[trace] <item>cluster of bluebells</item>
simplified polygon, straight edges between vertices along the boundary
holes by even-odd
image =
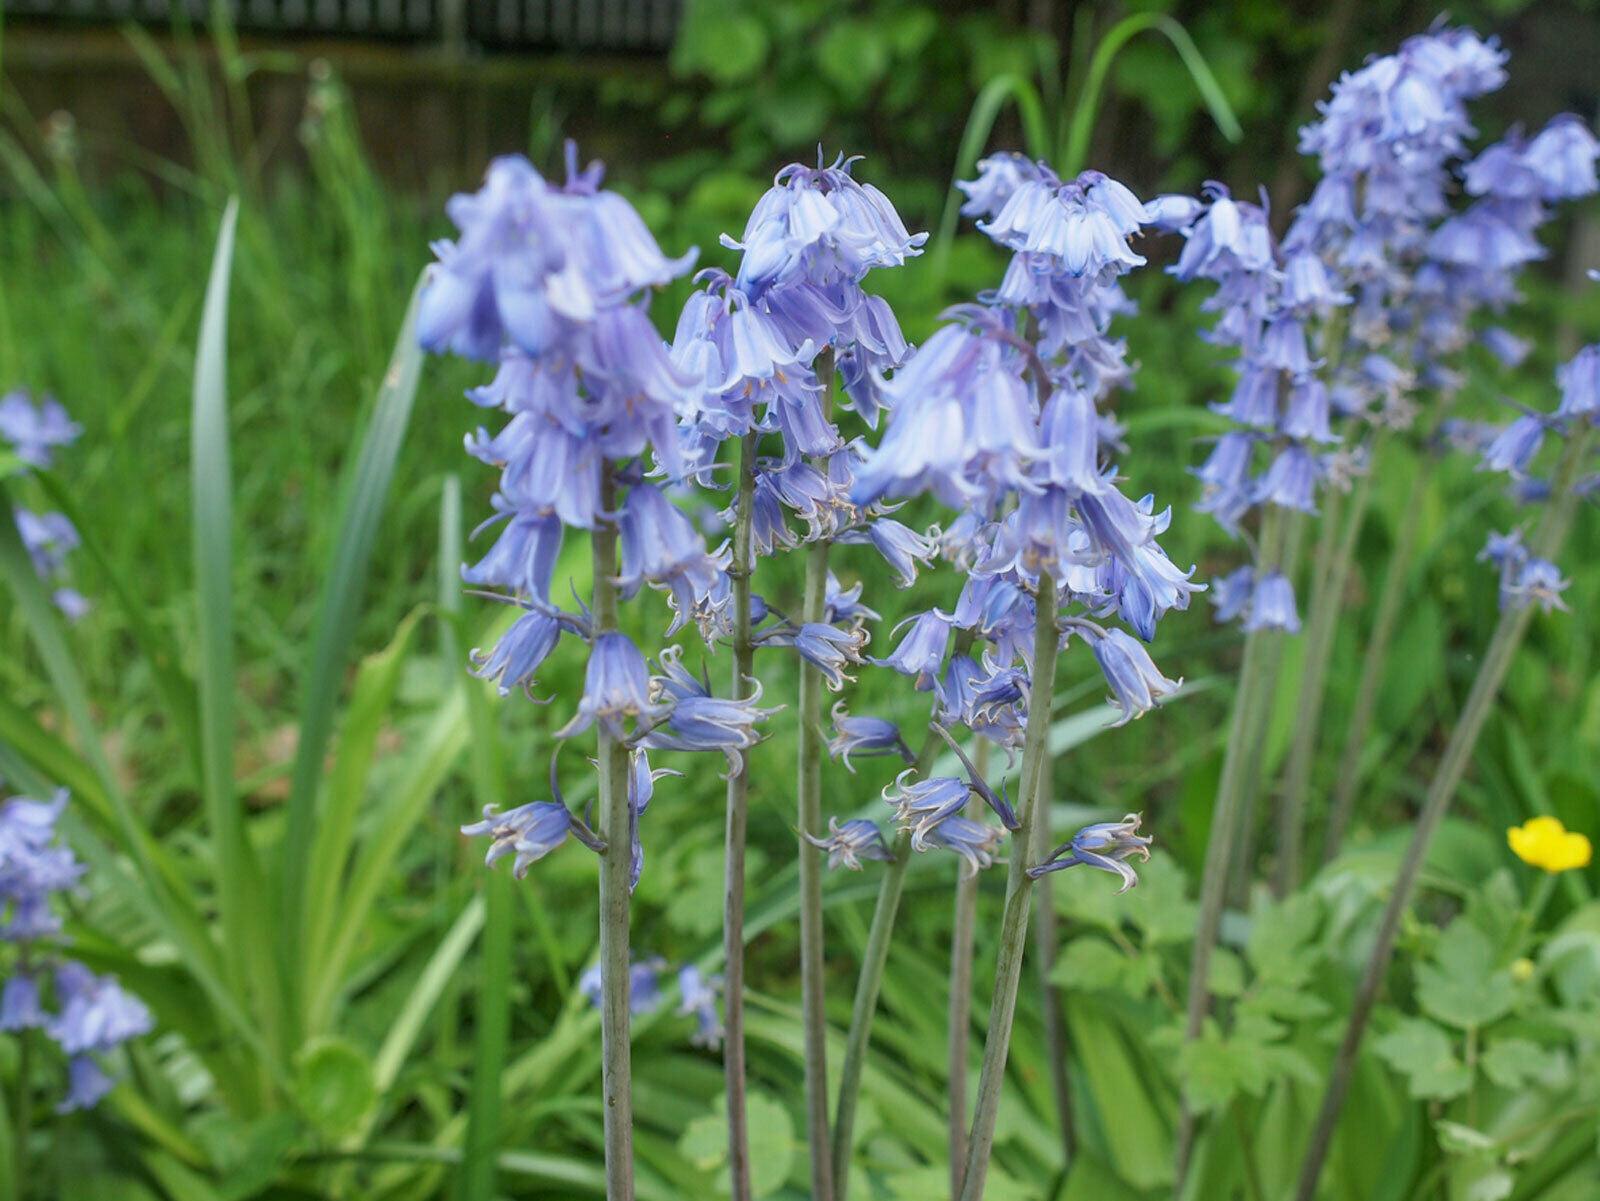
[[[1202,279],[1217,285],[1203,307],[1218,314],[1210,340],[1237,348],[1237,382],[1230,399],[1213,407],[1236,426],[1219,437],[1198,473],[1203,488],[1199,507],[1234,534],[1249,511],[1264,506],[1307,513],[1316,512],[1319,480],[1342,477],[1349,465],[1327,448],[1340,442],[1331,427],[1332,395],[1312,346],[1331,313],[1351,303],[1350,294],[1338,288],[1322,257],[1309,247],[1290,251],[1275,240],[1264,205],[1234,199],[1223,185],[1211,184],[1202,201],[1185,205],[1179,197],[1163,198],[1163,222],[1183,234],[1184,248],[1170,271],[1183,281]],[[1212,598],[1220,621],[1242,616],[1246,630],[1300,628],[1292,584],[1273,562],[1244,567],[1217,581]]]
[[[1544,252],[1534,236],[1554,203],[1593,192],[1596,143],[1576,117],[1560,116],[1530,140],[1517,131],[1466,162],[1467,141],[1474,135],[1467,104],[1505,83],[1505,51],[1466,29],[1437,28],[1341,77],[1316,120],[1301,131],[1301,151],[1316,158],[1322,175],[1279,245],[1262,206],[1234,200],[1221,185],[1211,185],[1202,199],[1161,198],[1163,223],[1186,237],[1174,274],[1218,285],[1206,306],[1219,314],[1212,338],[1239,350],[1238,383],[1229,401],[1215,407],[1239,427],[1219,438],[1199,473],[1204,491],[1201,506],[1231,531],[1256,504],[1314,513],[1319,482],[1343,486],[1363,465],[1360,451],[1347,448],[1351,428],[1363,422],[1404,429],[1415,419],[1414,391],[1421,385],[1447,401],[1461,386],[1449,358],[1471,341],[1471,320],[1480,309],[1500,310],[1516,298],[1515,275]],[[1270,564],[1243,567],[1219,582],[1213,596],[1220,621],[1242,616],[1247,628],[1299,628],[1292,587]],[[1490,326],[1481,339],[1498,358],[1518,362],[1527,348],[1503,330]],[[1451,205],[1458,178],[1471,202],[1458,212]]]
[[[501,472],[488,527],[501,526],[489,552],[462,572],[466,582],[524,610],[494,648],[472,653],[475,674],[532,695],[537,671],[566,635],[590,647],[584,691],[560,738],[572,738],[595,726],[629,746],[634,880],[643,864],[638,827],[661,771],[650,768],[648,749],[723,752],[734,766],[766,713],[751,701],[722,700],[665,654],[656,675],[628,635],[600,628],[586,605],[566,611],[551,590],[565,532],[615,524],[622,554],[615,586],[625,601],[646,586],[665,593],[672,615],[667,637],[692,622],[709,641],[728,624],[727,548],[713,549],[667,493],[702,466],[685,448],[679,427],[699,408],[705,383],[683,367],[648,319],[648,294],[689,271],[695,254],[669,259],[626,199],[602,188],[599,164],[581,169],[569,143],[565,184],[551,183],[521,156],[495,159],[479,192],[454,196],[447,209],[460,234],[435,246],[438,259],[420,299],[418,335],[423,347],[496,364],[493,381],[468,393],[476,405],[503,411],[507,419],[496,433],[481,429],[467,439],[468,452]],[[519,873],[571,835],[598,850],[599,840],[564,804],[552,780],[552,799],[519,806],[465,829],[491,838],[490,860],[512,853]]]
[[[1132,309],[1118,280],[1143,262],[1129,241],[1158,217],[1126,187],[1094,170],[1068,180],[1016,154],[985,158],[962,210],[1013,256],[999,288],[947,313],[947,322],[881,388],[892,414],[886,435],[861,463],[850,498],[858,506],[931,495],[959,513],[939,537],[939,549],[966,577],[953,609],[930,609],[907,619],[891,654],[873,661],[902,675],[933,698],[935,726],[959,757],[965,774],[919,778],[909,769],[884,794],[913,850],[950,849],[975,870],[988,865],[1016,818],[1003,789],[997,796],[947,733],[963,727],[1010,753],[1022,744],[1028,720],[1040,582],[1052,580],[1059,610],[1051,616],[1063,644],[1075,635],[1090,645],[1126,721],[1148,710],[1178,686],[1155,666],[1144,646],[1166,611],[1185,608],[1197,587],[1157,542],[1171,515],[1125,493],[1114,457],[1123,451],[1118,424],[1101,407],[1133,374],[1124,344],[1110,333],[1113,318]],[[904,740],[887,722],[836,713],[835,754],[906,754]],[[862,847],[880,848],[848,822],[829,839],[835,860],[853,867]],[[965,814],[973,797],[981,801],[999,825]],[[1107,623],[1119,618],[1134,634]]]
[[[1519,485],[1519,493],[1527,498],[1549,498],[1557,484],[1564,484],[1583,497],[1600,496],[1600,474],[1590,470],[1592,464],[1580,461],[1575,479],[1552,482],[1532,473],[1534,459],[1548,432],[1562,439],[1591,436],[1588,432],[1600,424],[1600,343],[1587,345],[1556,372],[1562,399],[1552,414],[1528,414],[1517,421],[1534,425],[1530,447],[1514,456],[1497,455],[1496,451],[1504,436],[1490,443],[1483,456],[1483,467],[1509,473]],[[1535,554],[1525,545],[1520,529],[1504,534],[1492,533],[1479,557],[1492,564],[1499,574],[1499,596],[1501,608],[1514,608],[1537,603],[1547,610],[1566,607],[1560,596],[1568,583],[1555,564]]]
[[[50,396],[36,402],[19,389],[0,396],[0,441],[20,462],[31,468],[45,469],[51,467],[56,450],[74,443],[82,428],[71,420],[64,407]],[[65,583],[67,558],[79,544],[79,535],[70,520],[60,512],[38,513],[19,506],[12,511],[19,534],[40,578],[52,586],[53,602],[69,620],[77,621],[89,610],[88,600]]]
[[[693,1018],[695,1025],[690,1044],[710,1050],[720,1048],[724,1031],[718,1008],[722,977],[707,974],[693,963],[680,966],[676,972],[679,995],[678,1015]],[[658,1010],[664,1001],[661,979],[668,969],[666,960],[657,955],[637,960],[629,968],[629,1006],[632,1017],[644,1017]],[[579,979],[579,992],[597,1009],[602,1003],[602,977],[599,963],[589,967]]]
[[[60,953],[62,925],[57,906],[59,898],[78,883],[85,869],[57,837],[56,824],[68,801],[64,789],[46,802],[15,796],[0,805],[0,939],[14,948],[14,960],[0,988],[0,1032],[42,1031],[68,1059],[68,1088],[57,1109],[63,1112],[93,1107],[114,1084],[99,1060],[152,1027],[148,1009],[109,976],[99,976]]]
[[[919,253],[927,234],[910,234],[885,194],[853,176],[854,161],[842,157],[826,167],[820,154],[816,168],[796,163],[783,168],[753,210],[740,241],[724,235],[723,244],[742,253],[736,274],[708,269],[680,315],[672,345],[673,364],[698,383],[697,403],[680,428],[685,457],[697,465],[699,482],[713,486],[712,471],[723,443],[752,436],[776,453],[760,454],[753,465],[754,489],[749,517],[753,555],[764,556],[820,540],[873,546],[907,586],[934,553],[933,541],[874,507],[855,504],[851,494],[862,449],[842,433],[833,409],[851,412],[873,428],[886,401],[885,376],[903,363],[910,351],[888,302],[863,290],[863,281],[871,270],[898,266]],[[860,587],[845,591],[830,575],[824,620],[796,624],[773,612],[758,595],[751,600],[756,646],[790,646],[822,672],[831,689],[841,688],[866,645],[865,621],[877,615],[859,603]],[[736,501],[721,515],[730,525],[740,519]],[[842,387],[834,397],[835,372]]]

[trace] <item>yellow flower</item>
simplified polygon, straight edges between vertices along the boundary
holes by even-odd
[[[1592,850],[1589,838],[1581,833],[1568,831],[1559,819],[1549,816],[1531,818],[1521,826],[1508,829],[1507,839],[1510,849],[1526,863],[1551,873],[1556,873],[1588,866],[1591,860]]]

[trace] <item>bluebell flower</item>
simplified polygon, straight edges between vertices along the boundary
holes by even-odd
[[[520,688],[531,698],[535,678],[534,674],[558,643],[562,630],[560,620],[545,612],[531,608],[512,625],[488,654],[475,647],[469,656],[472,664],[471,674],[481,679],[495,680],[500,696],[506,696],[514,689]]]
[[[1124,893],[1138,884],[1137,874],[1127,861],[1133,859],[1148,860],[1153,839],[1139,834],[1140,815],[1130,814],[1119,822],[1094,824],[1083,828],[1069,841],[1054,849],[1043,863],[1028,868],[1028,875],[1034,878],[1081,864],[1117,875],[1123,882],[1117,893]]]
[[[1244,625],[1246,631],[1275,629],[1298,634],[1300,626],[1292,583],[1283,573],[1274,571],[1263,574],[1255,581]]]
[[[631,1017],[645,1017],[660,1007],[662,1000],[660,977],[667,965],[665,960],[657,955],[637,960],[631,964],[629,972],[629,1004]],[[588,967],[578,980],[578,990],[595,1009],[601,1007],[603,995],[601,966],[597,963]]]
[[[829,167],[809,168],[794,163],[779,171],[772,187],[754,207],[740,242],[723,235],[723,246],[743,252],[737,278],[740,287],[752,293],[799,281],[819,287],[857,282],[872,268],[900,265],[920,252],[927,234],[910,235],[889,200],[871,184],[861,184],[850,174],[854,160],[841,156]]]
[[[503,857],[514,853],[513,874],[520,880],[531,865],[561,845],[574,827],[574,819],[564,804],[553,802],[530,802],[502,812],[493,804],[484,806],[483,820],[461,827],[461,833],[467,837],[488,836],[491,841],[484,863],[489,867]]]
[[[831,870],[841,867],[854,871],[860,871],[862,859],[889,862],[894,859],[876,823],[865,819],[852,819],[841,823],[837,818],[830,818],[828,838],[820,838],[807,834],[806,840],[817,848],[828,852],[828,865]]]
[[[68,847],[56,841],[56,824],[68,796],[63,788],[46,802],[16,796],[0,804],[0,909],[10,902],[4,923],[0,923],[0,940],[27,944],[56,935],[61,930],[61,920],[53,903],[56,896],[75,886],[85,870]]]
[[[894,628],[896,634],[909,623],[911,627],[888,658],[873,658],[873,662],[913,678],[919,692],[933,689],[938,676],[952,628],[949,616],[935,609],[907,618]]]
[[[755,727],[779,710],[758,708],[762,690],[760,681],[752,681],[752,695],[739,699],[715,697],[703,693],[673,696],[663,725],[656,725],[639,743],[643,747],[678,751],[721,751],[725,755],[730,776],[743,771],[743,752],[762,739]],[[658,696],[666,695],[658,676],[653,686]]]
[[[1481,331],[1479,341],[1504,367],[1513,368],[1521,365],[1532,349],[1532,343],[1525,339],[1520,338],[1500,326],[1490,326]]]
[[[1055,269],[1072,276],[1099,276],[1107,272],[1118,273],[1146,261],[1129,248],[1127,239],[1145,220],[1144,206],[1127,188],[1099,172],[1090,170],[1065,183],[1042,166],[1036,178],[1021,181],[991,222],[980,222],[978,227],[996,241],[1013,250],[1049,258],[1056,264]]]
[[[721,623],[722,611],[732,596],[717,586],[725,581],[732,555],[726,544],[714,552],[708,552],[703,537],[690,520],[658,488],[645,483],[631,487],[617,520],[622,550],[621,570],[618,579],[624,600],[636,594],[641,582],[668,592],[674,616],[664,635],[671,638],[690,618],[696,621],[708,641]]]
[[[479,586],[506,588],[521,596],[549,603],[551,582],[562,544],[564,528],[560,518],[553,513],[522,514],[517,512],[498,494],[493,501],[499,513],[479,527],[479,532],[490,525],[505,520],[505,528],[489,552],[475,566],[463,566],[461,574],[465,582]]]
[[[1189,227],[1205,210],[1205,205],[1195,197],[1179,194],[1162,194],[1148,201],[1145,207],[1146,225],[1162,233],[1178,233]]]
[[[901,587],[908,587],[915,582],[918,564],[927,564],[937,554],[937,543],[931,538],[920,534],[899,522],[888,518],[880,518],[871,522],[863,529],[853,530],[841,535],[836,541],[845,544],[868,542],[875,548],[894,572]]]
[[[713,1050],[720,1046],[725,1031],[716,1007],[723,980],[720,976],[707,976],[694,964],[686,964],[679,969],[678,978],[680,1004],[677,1012],[681,1016],[693,1016],[696,1020],[696,1029],[691,1038],[691,1045]]]
[[[19,536],[39,577],[47,583],[60,585],[68,558],[80,546],[80,536],[70,520],[63,513],[53,512],[40,514],[15,506],[13,515]],[[57,607],[71,621],[79,620],[88,610],[88,601],[69,587],[56,586],[52,597]]]
[[[797,628],[791,626],[759,631],[752,640],[757,645],[792,645],[803,658],[821,671],[824,681],[831,691],[839,691],[845,682],[855,680],[845,669],[863,662],[862,652],[869,641],[869,635],[863,626],[856,624],[843,629],[828,623],[806,623]]]
[[[46,396],[35,404],[23,390],[13,390],[0,397],[0,440],[9,444],[14,454],[27,465],[43,469],[51,466],[54,450],[73,443],[82,432],[80,426],[72,421],[63,406],[53,398]]]
[[[1570,360],[1558,369],[1557,378],[1562,395],[1556,414],[1560,419],[1573,420],[1588,417],[1591,421],[1600,420],[1600,343],[1585,346]]]
[[[1221,623],[1228,623],[1248,610],[1254,590],[1254,569],[1248,564],[1212,581],[1210,598],[1215,608],[1215,620]]]
[[[115,1085],[115,1081],[105,1073],[92,1056],[83,1054],[70,1057],[68,1064],[68,1091],[66,1096],[56,1107],[57,1113],[62,1114],[86,1110],[94,1107]]]
[[[1162,675],[1141,643],[1120,630],[1113,628],[1090,640],[1097,661],[1112,691],[1110,701],[1122,707],[1122,716],[1114,725],[1123,725],[1155,707],[1161,699],[1176,692],[1181,684]]]
[[[1040,167],[1024,155],[1014,152],[999,152],[979,160],[976,165],[978,178],[972,181],[956,180],[956,187],[967,196],[959,211],[962,216],[994,219],[1022,184],[1042,178]]]
[[[1514,565],[1504,578],[1501,595],[1502,607],[1519,608],[1536,603],[1547,613],[1555,609],[1567,610],[1567,606],[1560,596],[1571,583],[1562,577],[1557,566],[1549,561],[1538,557],[1529,556]]]
[[[1542,445],[1546,426],[1545,419],[1535,414],[1525,414],[1511,422],[1483,451],[1481,467],[1487,470],[1505,472],[1515,476],[1523,475]]]
[[[968,781],[954,776],[929,777],[912,781],[916,769],[908,768],[883,793],[884,799],[895,808],[895,820],[901,828],[912,831],[914,842],[925,838],[928,831],[959,813],[965,805],[972,791]]]
[[[1259,502],[1310,513],[1315,513],[1315,491],[1317,479],[1321,473],[1317,460],[1301,446],[1290,445],[1277,455],[1267,471],[1256,483],[1253,490],[1254,498]]]
[[[0,1031],[15,1031],[43,1027],[47,1020],[47,1015],[41,1004],[39,986],[35,977],[25,972],[19,972],[6,980],[0,991]]]
[[[1573,199],[1594,194],[1600,187],[1596,174],[1596,161],[1600,156],[1600,145],[1581,118],[1570,114],[1561,114],[1550,120],[1542,131],[1531,140],[1525,151],[1525,159],[1541,180],[1541,198],[1547,201]]]
[[[895,723],[882,718],[850,716],[842,700],[833,705],[831,713],[834,735],[827,744],[830,756],[840,759],[849,771],[854,772],[851,756],[875,757],[896,754],[909,764],[914,756]]]
[[[868,621],[877,621],[881,616],[860,601],[864,584],[860,581],[848,589],[844,589],[831,569],[827,574],[825,585],[824,616],[828,624],[861,624]]]
[[[959,816],[950,816],[936,825],[913,834],[912,847],[921,853],[933,849],[946,849],[958,855],[965,861],[967,876],[971,876],[993,864],[994,853],[1005,834],[1000,828]]]
[[[564,334],[563,323],[591,321],[599,309],[620,304],[645,287],[662,285],[688,271],[694,252],[678,259],[666,259],[631,206],[618,195],[598,190],[599,168],[577,171],[574,146],[568,145],[569,180],[565,188],[553,188],[526,159],[514,155],[494,160],[478,193],[453,196],[447,211],[460,232],[458,239],[434,244],[439,261],[423,292],[418,317],[418,336],[424,348],[495,360],[507,337],[532,356],[544,354]]]
[[[556,734],[560,739],[573,738],[598,721],[611,737],[621,740],[624,736],[624,722],[628,717],[650,724],[664,715],[664,710],[651,700],[649,672],[643,655],[626,635],[616,631],[599,633],[594,640],[586,671],[584,691],[573,719]]]
[[[56,967],[55,978],[58,1014],[51,1018],[46,1028],[51,1038],[70,1056],[93,1052],[105,1053],[133,1038],[147,1033],[152,1027],[151,1015],[144,1004],[126,991],[111,976],[97,976],[78,963],[67,961]]]

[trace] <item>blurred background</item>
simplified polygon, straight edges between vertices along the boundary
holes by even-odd
[[[462,648],[487,642],[491,606],[458,596],[459,538],[486,512],[494,480],[460,449],[479,416],[460,396],[484,374],[461,361],[428,361],[338,656],[312,655],[364,436],[384,417],[379,388],[430,240],[450,235],[445,198],[476,186],[490,157],[520,151],[554,174],[570,137],[637,206],[669,254],[697,244],[703,264],[733,265],[721,246],[784,162],[859,153],[857,176],[885,190],[911,228],[935,231],[927,255],[872,277],[917,342],[945,307],[999,281],[1003,256],[953,213],[951,185],[985,149],[1013,148],[1110,173],[1143,197],[1222,181],[1243,197],[1266,193],[1280,227],[1315,177],[1296,135],[1337,73],[1429,26],[1438,0],[1255,0],[1126,4],[1031,0],[0,0],[0,385],[54,394],[86,429],[52,476],[86,541],[72,582],[95,603],[69,643],[111,775],[92,782],[53,738],[68,721],[17,612],[0,611],[0,734],[42,738],[32,763],[88,795],[121,789],[207,915],[214,879],[189,716],[172,705],[171,676],[204,672],[191,542],[191,404],[196,333],[223,206],[239,197],[226,370],[233,464],[234,784],[264,860],[280,845],[306,705],[319,677],[347,695],[357,663],[384,700],[336,723],[359,738],[355,781],[334,773],[325,804],[351,805],[354,906],[325,919],[355,926],[325,981],[321,1059],[289,1040],[264,1052],[337,1095],[326,1128],[306,1129],[317,1104],[228,1094],[228,1023],[187,1021],[181,959],[113,892],[97,893],[73,919],[82,954],[153,1000],[163,1030],[110,1111],[63,1123],[50,1162],[68,1197],[442,1196],[452,1189],[467,1099],[496,1052],[476,1037],[485,980],[511,1012],[503,1124],[487,1126],[506,1193],[592,1196],[599,1135],[596,1037],[572,986],[593,955],[593,862],[568,848],[516,885],[490,882],[455,831],[484,804],[536,799],[567,704],[460,703]],[[1519,520],[1509,502],[1457,454],[1429,493],[1398,643],[1406,653],[1384,687],[1355,846],[1378,856],[1353,885],[1367,917],[1496,615],[1492,575],[1472,560],[1487,531]],[[1476,882],[1508,863],[1500,829],[1533,813],[1556,812],[1574,829],[1600,831],[1600,653],[1592,620],[1600,530],[1587,521],[1570,544],[1571,618],[1538,623],[1486,735],[1440,870]],[[1174,975],[1209,822],[1238,634],[1214,626],[1204,603],[1165,622],[1154,652],[1163,669],[1201,685],[1176,705],[1057,760],[1059,822],[1141,810],[1163,849],[1138,899]],[[1128,428],[1128,475],[1175,511],[1167,549],[1208,579],[1243,556],[1194,505],[1201,440],[1224,426],[1205,406],[1227,394],[1226,355],[1202,339],[1201,294],[1166,277],[1177,239],[1141,243],[1152,264],[1126,281],[1143,315],[1121,325],[1142,368],[1117,412]],[[953,864],[919,863],[890,963],[860,1128],[876,1168],[861,1195],[908,1199],[940,1195],[943,986]],[[792,732],[778,731],[752,798],[752,1055],[769,1192],[799,1196],[795,950],[790,902]],[[1139,1010],[1087,994],[1072,1001],[1087,1095],[1101,1114],[1077,1197],[1154,1196],[1162,1190],[1175,1098]],[[1471,0],[1448,13],[1511,49],[1510,83],[1475,108],[1483,141],[1566,110],[1593,122],[1600,107],[1600,13],[1590,0]],[[678,963],[719,946],[722,784],[703,770],[659,789],[636,908],[636,944]],[[640,1032],[641,1196],[703,1195],[718,1171],[717,1058],[687,1047],[688,1019],[668,1018]],[[1600,329],[1600,310],[1578,287],[1600,256],[1593,204],[1559,218],[1508,327],[1538,342],[1531,363],[1513,379],[1474,349],[1466,415],[1503,418],[1506,395],[1549,410],[1555,365]],[[1027,997],[1013,1053],[1023,1088],[1005,1110],[992,1197],[1035,1197],[1054,1153],[1036,997]],[[871,876],[830,880],[830,1018],[842,1029],[876,884]],[[1356,612],[1372,597],[1410,485],[1404,461],[1378,479],[1350,596]],[[841,558],[841,577],[868,576],[884,633],[903,612],[951,602],[945,577],[897,594],[866,556]],[[866,672],[850,708],[922,723],[926,705],[886,672]],[[872,801],[893,770],[874,763],[853,778],[831,768],[840,811]],[[1281,763],[1293,721],[1297,648],[1290,646],[1267,762]],[[1086,706],[1104,693],[1093,661],[1066,656],[1061,703]],[[501,968],[484,965],[482,893],[508,924]],[[569,652],[542,683],[560,698],[576,692],[583,664]],[[977,979],[990,977],[983,923],[999,920],[998,878],[983,890]],[[1359,663],[1361,620],[1345,622],[1333,663]],[[793,597],[796,565],[776,562],[763,593]],[[669,335],[687,285],[656,299],[654,319]],[[791,664],[763,664],[769,697],[793,693]],[[1336,669],[1327,712],[1346,713],[1355,681]],[[1385,1138],[1400,1119],[1367,1106]]]

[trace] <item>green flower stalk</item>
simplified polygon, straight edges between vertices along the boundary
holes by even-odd
[[[601,822],[600,834],[607,844],[601,854],[599,889],[602,1047],[602,1082],[607,1194],[609,1201],[631,1201],[633,1191],[630,1014],[631,973],[630,946],[631,856],[628,749],[603,723],[598,723],[598,800]],[[599,634],[617,630],[617,530],[613,521],[601,519],[592,533],[595,631]],[[616,480],[609,463],[601,470],[601,512],[616,512]]]
[[[1374,945],[1360,979],[1346,1029],[1335,1057],[1297,1183],[1295,1201],[1315,1201],[1318,1183],[1331,1145],[1363,1037],[1392,960],[1400,925],[1413,899],[1432,839],[1449,809],[1505,677],[1532,620],[1534,599],[1548,599],[1531,590],[1518,597],[1515,590],[1523,585],[1502,565],[1502,612],[1456,726],[1435,771],[1382,917]],[[1590,445],[1589,410],[1577,414],[1584,426],[1570,435],[1554,485],[1553,497],[1523,566],[1548,565],[1564,540],[1579,499],[1574,488]]]
[[[725,841],[724,940],[724,1079],[727,1107],[730,1190],[732,1201],[748,1201],[752,1194],[747,1119],[744,1013],[744,923],[746,844],[749,781],[748,752],[741,751],[741,770],[728,776]],[[732,582],[734,612],[730,696],[737,699],[751,695],[754,672],[751,634],[752,516],[758,434],[753,431],[741,437],[733,557],[728,573]]]
[[[1277,815],[1278,833],[1274,893],[1281,897],[1299,885],[1303,852],[1306,803],[1321,725],[1326,679],[1355,550],[1371,496],[1372,473],[1362,475],[1349,500],[1349,510],[1341,518],[1339,493],[1329,491],[1313,571],[1313,587],[1300,684],[1297,693],[1297,716]]]
[[[983,1195],[991,1154],[1028,933],[1028,917],[1034,880],[1027,868],[1042,855],[1039,834],[1049,824],[1038,819],[1039,810],[1046,805],[1044,766],[1048,758],[1048,738],[1059,640],[1055,581],[1048,572],[1040,572],[1037,592],[1032,682],[1017,811],[1018,826],[1013,832],[1008,866],[1006,902],[999,933],[996,977],[983,1060],[959,1201],[978,1201]]]
[[[810,839],[822,841],[826,830],[821,811],[821,772],[826,753],[822,705],[823,676],[821,670],[807,659],[801,659],[798,712],[799,733],[796,791],[797,851],[799,858],[800,926],[806,1110],[813,1197],[818,1201],[834,1201],[833,1174],[830,1152],[826,1059],[826,1023],[824,989],[824,931],[822,897],[823,852]],[[829,539],[819,537],[807,549],[802,621],[807,624],[824,622]]]

